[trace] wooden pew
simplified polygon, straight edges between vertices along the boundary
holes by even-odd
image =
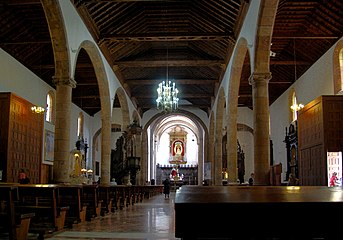
[[[148,199],[151,197],[162,193],[163,189],[163,185],[145,185],[141,187],[143,188],[142,189],[144,197]]]
[[[107,184],[100,184],[99,187],[99,198],[102,202],[101,207],[101,215],[103,216],[112,212],[113,212],[113,205],[112,207],[115,197],[114,193],[115,192],[111,191],[111,185]]]
[[[7,185],[1,184],[0,187],[0,229],[1,235],[0,233],[1,239],[3,234],[8,235],[8,239],[13,240],[23,240],[27,239],[28,235],[28,230],[30,223],[31,218],[34,217],[34,213],[30,213],[24,214],[19,213],[15,207],[15,204],[18,199],[18,187],[14,185]]]
[[[87,206],[86,216],[86,220],[90,221],[92,219],[101,215],[101,208],[102,202],[99,198],[99,185],[95,184],[91,185],[83,185],[82,197],[82,201],[83,205]]]
[[[122,185],[110,185],[110,194],[113,199],[112,206],[112,212],[115,212],[117,210],[122,209],[121,203],[123,197],[124,199],[125,195],[122,195],[124,191],[123,191],[121,187],[117,187]]]
[[[82,223],[86,221],[86,212],[87,206],[84,206],[82,202],[82,197],[83,185],[79,184],[74,185],[64,184],[59,184],[59,205],[62,206],[69,206],[69,209],[66,216],[66,224],[70,227],[74,224],[78,223]]]
[[[125,185],[117,185],[113,187],[117,189],[116,190],[118,196],[117,200],[120,201],[116,204],[119,206],[119,209],[123,209],[123,208],[128,206],[129,204],[129,202],[127,190],[127,186]]]
[[[138,185],[134,185],[133,187],[134,197],[134,201],[135,203],[139,203],[143,201],[144,196],[143,187],[145,186]]]
[[[35,212],[35,217],[31,221],[29,232],[35,233],[39,234],[41,238],[44,238],[44,235],[52,233],[55,231],[59,231],[64,228],[66,212],[68,211],[69,207],[67,206],[62,206],[58,205],[58,196],[59,192],[58,189],[58,185],[52,184],[25,184],[21,185],[18,185],[19,199],[17,207],[22,213],[26,213]]]
[[[180,188],[176,193],[175,206],[175,237],[185,239],[254,239],[292,238],[301,239],[337,239],[341,238],[339,230],[333,228],[339,221],[340,214],[343,210],[343,188],[330,188],[323,186],[296,186],[292,187],[284,186],[191,186],[187,185]]]

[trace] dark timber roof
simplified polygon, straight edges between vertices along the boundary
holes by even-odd
[[[211,108],[240,30],[250,1],[246,0],[136,0],[71,0],[86,25],[128,94],[142,113],[156,105],[157,85],[167,77],[175,82],[180,92],[180,105],[192,105],[200,108],[208,113]],[[271,50],[276,54],[270,61],[272,76],[269,86],[270,105],[333,45],[343,36],[343,0],[316,0],[310,1],[280,0],[274,27]],[[55,72],[54,59],[48,26],[40,0],[0,0],[0,47],[6,51],[47,83],[53,86],[52,79]],[[77,86],[73,91],[72,101],[92,116],[100,110],[99,90],[93,67],[87,54],[84,50],[79,53],[75,76]],[[251,72],[248,56],[242,72],[238,105],[252,108],[251,86],[247,83]],[[116,100],[115,105],[120,103]]]

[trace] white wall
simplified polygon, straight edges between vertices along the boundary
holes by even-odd
[[[282,176],[282,180],[285,180],[285,176],[287,169],[287,161],[286,144],[283,142],[285,138],[285,129],[290,124],[288,115],[291,110],[288,104],[288,100],[291,88],[294,88],[298,103],[301,103],[305,105],[318,97],[322,95],[334,95],[333,80],[333,69],[332,64],[333,58],[333,54],[335,46],[333,46],[302,76],[284,93],[270,106],[270,118],[271,120],[270,135],[273,142],[274,163],[282,163],[283,168]]]

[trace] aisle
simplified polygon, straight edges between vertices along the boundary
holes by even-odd
[[[110,240],[137,239],[155,240],[154,239],[176,240],[174,232],[174,208],[175,192],[171,192],[170,199],[165,199],[163,194],[154,196],[149,199],[144,199],[143,203],[138,203],[133,206],[116,211],[116,212],[76,226],[63,232],[57,234],[52,237],[46,239],[52,240],[91,239],[93,240],[102,239]]]

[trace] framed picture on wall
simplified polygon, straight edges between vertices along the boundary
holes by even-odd
[[[44,159],[45,161],[52,162],[54,159],[54,132],[47,130],[45,130],[45,152]]]

